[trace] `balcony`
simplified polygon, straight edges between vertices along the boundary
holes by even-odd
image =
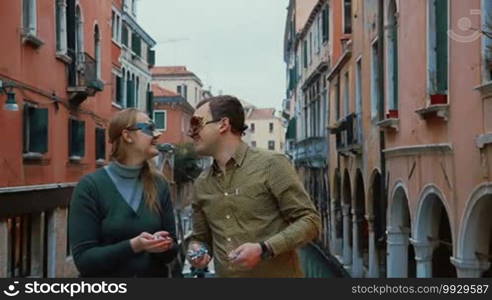
[[[90,96],[94,96],[98,92],[103,91],[104,87],[104,83],[97,76],[97,61],[85,52],[75,56],[70,50],[69,54],[72,59],[72,62],[69,69],[69,86],[67,90],[71,104],[75,105],[79,105]]]
[[[362,128],[362,116],[360,113],[358,114],[353,113],[348,115],[334,126],[331,127],[331,133],[336,135],[336,146],[337,150],[340,154],[345,155],[351,154],[358,155],[362,154],[362,139],[363,133]]]
[[[326,137],[310,137],[297,143],[293,152],[294,162],[298,165],[307,165],[313,167],[322,167],[326,166],[326,162],[328,154],[328,143]]]

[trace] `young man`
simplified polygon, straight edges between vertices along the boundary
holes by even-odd
[[[191,122],[190,135],[193,139],[196,150],[200,155],[214,157],[213,166],[203,172],[195,182],[192,202],[193,214],[193,233],[188,242],[188,249],[194,251],[206,248],[211,255],[206,254],[189,260],[194,268],[205,268],[213,255],[217,277],[303,277],[296,248],[315,238],[320,230],[320,218],[289,161],[284,155],[248,147],[241,138],[246,129],[244,111],[239,99],[229,96],[219,96],[200,101]]]

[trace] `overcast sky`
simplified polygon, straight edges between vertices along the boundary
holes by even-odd
[[[185,65],[201,79],[206,89],[211,85],[213,93],[232,94],[259,107],[273,107],[280,109],[285,93],[285,67],[283,61],[283,45],[284,27],[287,10],[288,0],[139,0],[137,10],[139,24],[157,41],[156,52],[156,65]]]

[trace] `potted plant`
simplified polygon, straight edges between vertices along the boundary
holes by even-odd
[[[389,109],[387,115],[387,119],[397,119],[399,118],[398,109]]]

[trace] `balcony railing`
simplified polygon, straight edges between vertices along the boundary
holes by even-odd
[[[316,167],[325,167],[328,154],[328,143],[326,137],[310,137],[301,141],[296,144],[293,152],[294,162],[298,165],[306,165]]]
[[[78,105],[88,97],[93,96],[98,92],[104,90],[104,83],[98,78],[97,69],[97,61],[86,53],[82,53],[76,54],[69,50],[69,56],[73,59],[69,69],[69,86],[67,90],[69,93],[71,102]]]
[[[363,136],[362,131],[362,117],[360,113],[356,114],[353,113],[348,115],[341,121],[339,125],[336,129],[332,130],[332,134],[336,134],[336,145],[337,151],[343,153],[341,154],[346,154],[351,152],[355,154],[360,154],[362,150],[362,140]]]

